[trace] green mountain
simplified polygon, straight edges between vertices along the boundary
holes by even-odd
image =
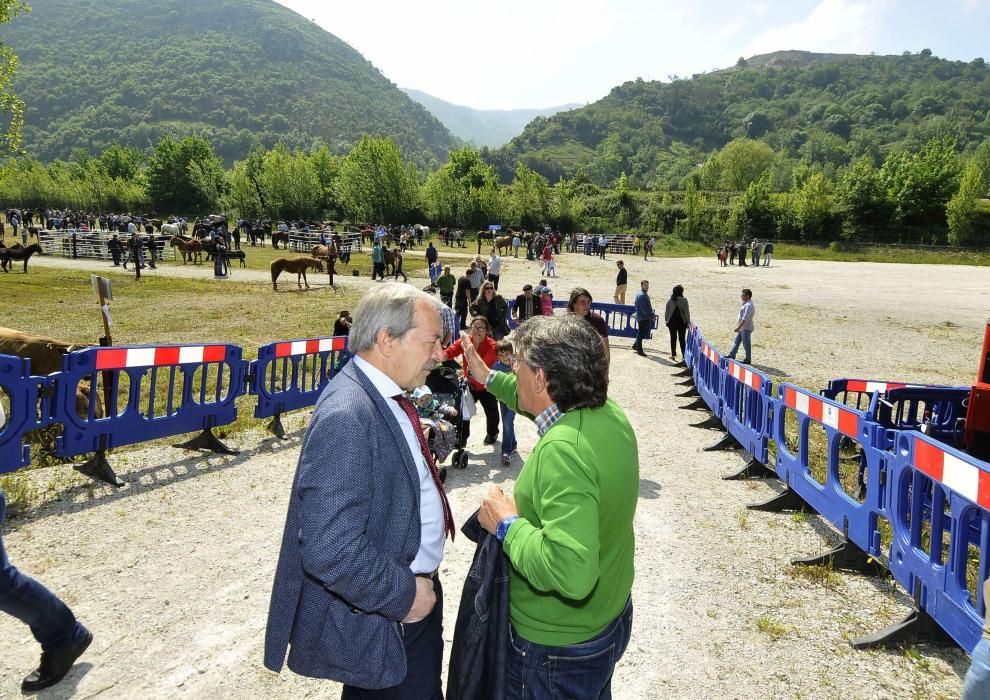
[[[495,148],[505,144],[514,137],[520,134],[528,123],[538,117],[547,117],[560,112],[574,109],[582,105],[575,103],[542,109],[480,110],[450,103],[417,90],[406,88],[402,88],[407,95],[422,105],[434,115],[457,137],[478,147],[485,146]]]
[[[424,167],[444,162],[454,140],[446,128],[422,106],[410,99],[349,45],[298,14],[270,0],[31,0],[32,11],[2,28],[0,39],[14,49],[21,60],[13,88],[26,102],[24,137],[28,153],[43,160],[69,157],[77,148],[96,153],[113,141],[148,149],[164,134],[205,136],[225,162],[244,157],[253,144],[271,147],[281,140],[291,148],[327,144],[333,152],[344,153],[366,133],[393,137],[407,156]]]
[[[623,171],[628,175],[631,186],[677,186],[715,150],[740,137],[763,140],[782,157],[838,169],[864,153],[879,162],[887,152],[903,148],[917,150],[935,136],[954,136],[960,148],[969,149],[990,137],[990,72],[982,57],[968,63],[941,59],[926,51],[898,56],[862,56],[785,51],[741,60],[735,67],[666,83],[637,80],[618,85],[604,99],[582,108],[535,120],[504,148],[482,154],[498,166],[501,178],[509,180],[518,159],[551,180],[578,175],[610,187]]]

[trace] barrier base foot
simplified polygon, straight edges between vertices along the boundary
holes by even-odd
[[[694,381],[693,376],[689,378],[684,380],[685,381],[679,382],[676,384],[679,386],[694,386]]]
[[[714,416],[710,416],[710,417],[700,422],[688,425],[690,427],[708,429],[723,429],[722,420]]]
[[[685,410],[697,410],[701,409],[708,410],[708,406],[703,399],[699,397],[698,399],[691,403],[687,405],[681,406],[678,408]]]
[[[217,453],[231,455],[238,455],[240,450],[235,450],[227,446],[212,433],[212,428],[206,428],[199,435],[184,443],[174,444],[173,447],[184,449],[195,450],[205,449]]]
[[[819,556],[791,560],[793,565],[814,566],[828,566],[834,569],[878,577],[884,576],[887,572],[884,566],[850,541],[847,540]]]
[[[696,388],[692,387],[686,391],[675,395],[675,397],[680,398],[695,397],[699,396],[699,392]]]
[[[775,471],[753,458],[748,461],[742,468],[735,472],[722,477],[722,480],[768,479],[769,478],[778,478]]]
[[[284,427],[281,421],[280,414],[276,414],[266,428],[278,439],[281,440],[286,440],[286,435]]]
[[[955,641],[942,629],[928,613],[916,608],[903,619],[877,632],[850,640],[850,645],[856,649],[877,648],[875,647],[890,648],[910,643],[922,643],[940,647],[957,646]]]
[[[741,446],[738,442],[735,437],[728,433],[727,433],[715,443],[707,447],[703,448],[703,451],[716,451],[741,448]]]
[[[754,511],[773,512],[798,511],[803,510],[807,507],[805,503],[797,493],[791,489],[789,487],[779,494],[774,496],[767,500],[759,503],[748,504],[746,508]]]
[[[96,480],[102,481],[118,488],[124,486],[125,482],[118,477],[106,459],[105,455],[102,451],[98,451],[94,456],[82,464],[74,465],[73,468],[80,473]]]
[[[673,374],[672,376],[677,377],[685,377],[692,376],[693,372],[690,368],[685,367],[678,372]]]

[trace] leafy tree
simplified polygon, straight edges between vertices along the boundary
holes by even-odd
[[[144,163],[144,155],[139,149],[130,146],[126,147],[114,142],[107,146],[99,157],[99,161],[108,177],[130,180],[135,178]]]
[[[448,162],[438,170],[428,176],[422,190],[422,202],[428,217],[439,224],[448,225],[480,227],[489,223],[501,221],[505,208],[498,186],[495,167],[484,162],[477,150],[467,146],[451,152]]]
[[[826,233],[828,223],[834,214],[833,186],[823,173],[819,172],[810,176],[796,193],[792,201],[795,219],[803,238],[813,240],[820,240]]]
[[[979,215],[977,201],[986,191],[986,185],[982,175],[981,169],[977,163],[973,162],[966,167],[961,180],[959,190],[948,202],[946,212],[949,228],[949,241],[954,245],[965,245],[980,242],[980,230],[978,225]]]
[[[156,146],[147,168],[148,193],[153,206],[165,212],[192,211],[202,213],[208,211],[210,207],[218,203],[218,196],[223,190],[223,171],[222,162],[214,153],[211,145],[205,138],[188,136],[179,141],[165,135]]]
[[[897,152],[888,157],[880,171],[880,177],[895,208],[894,215],[898,221],[910,225],[945,224],[945,205],[956,190],[959,176],[955,141],[949,138],[930,141],[920,153]]]
[[[879,172],[868,157],[864,156],[855,162],[851,169],[846,172],[840,181],[837,190],[837,199],[844,216],[843,235],[847,238],[853,238],[865,235],[887,220],[892,208],[887,198],[887,193]]]
[[[549,220],[550,200],[550,193],[548,184],[542,176],[520,162],[516,167],[514,180],[509,187],[509,199],[514,222],[525,229],[533,230]]]
[[[777,156],[775,152],[765,143],[746,138],[741,138],[730,141],[717,155],[719,175],[719,189],[734,191],[745,190],[750,184],[759,180],[762,176],[773,164]]]
[[[19,151],[22,139],[22,133],[24,122],[24,101],[9,90],[10,83],[19,64],[16,54],[10,47],[0,41],[0,154],[11,154]],[[18,0],[0,0],[0,24],[6,24],[19,14],[31,10],[28,5]]]
[[[744,124],[747,137],[755,139],[763,136],[772,128],[772,121],[765,111],[752,111],[746,116]]]
[[[401,150],[391,138],[376,138],[366,134],[343,160],[339,180],[339,193],[341,204],[345,212],[352,220],[367,222],[396,222],[405,220],[416,206],[419,190],[418,175],[414,165],[405,163]]]

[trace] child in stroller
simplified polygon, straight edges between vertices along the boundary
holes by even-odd
[[[442,403],[434,398],[432,390],[427,386],[421,386],[413,391],[412,398],[414,402],[426,435],[428,443],[438,462],[443,462],[456,446],[456,433],[455,428],[451,421],[456,421],[458,416],[458,410],[451,405]]]
[[[434,410],[442,411],[440,419],[453,429],[447,433],[437,429],[432,437],[428,435],[428,441],[439,463],[443,462],[449,454],[453,453],[451,465],[462,470],[467,466],[468,455],[464,448],[467,438],[465,434],[465,419],[462,413],[464,394],[467,390],[466,381],[461,378],[456,370],[446,366],[439,366],[427,375],[426,386],[415,391],[420,392],[424,389],[430,393],[425,395],[421,394],[416,402],[418,408],[421,401],[428,406],[434,406]],[[445,477],[447,469],[441,468],[441,476]],[[431,396],[428,404],[425,396]],[[424,420],[435,420],[435,418],[427,418]]]

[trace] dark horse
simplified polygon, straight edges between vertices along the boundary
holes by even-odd
[[[28,261],[32,255],[36,254],[43,255],[41,246],[37,244],[32,244],[24,248],[20,244],[16,244],[12,247],[8,248],[0,248],[0,264],[5,273],[9,272],[8,267],[12,261],[24,261],[23,270],[26,274]]]

